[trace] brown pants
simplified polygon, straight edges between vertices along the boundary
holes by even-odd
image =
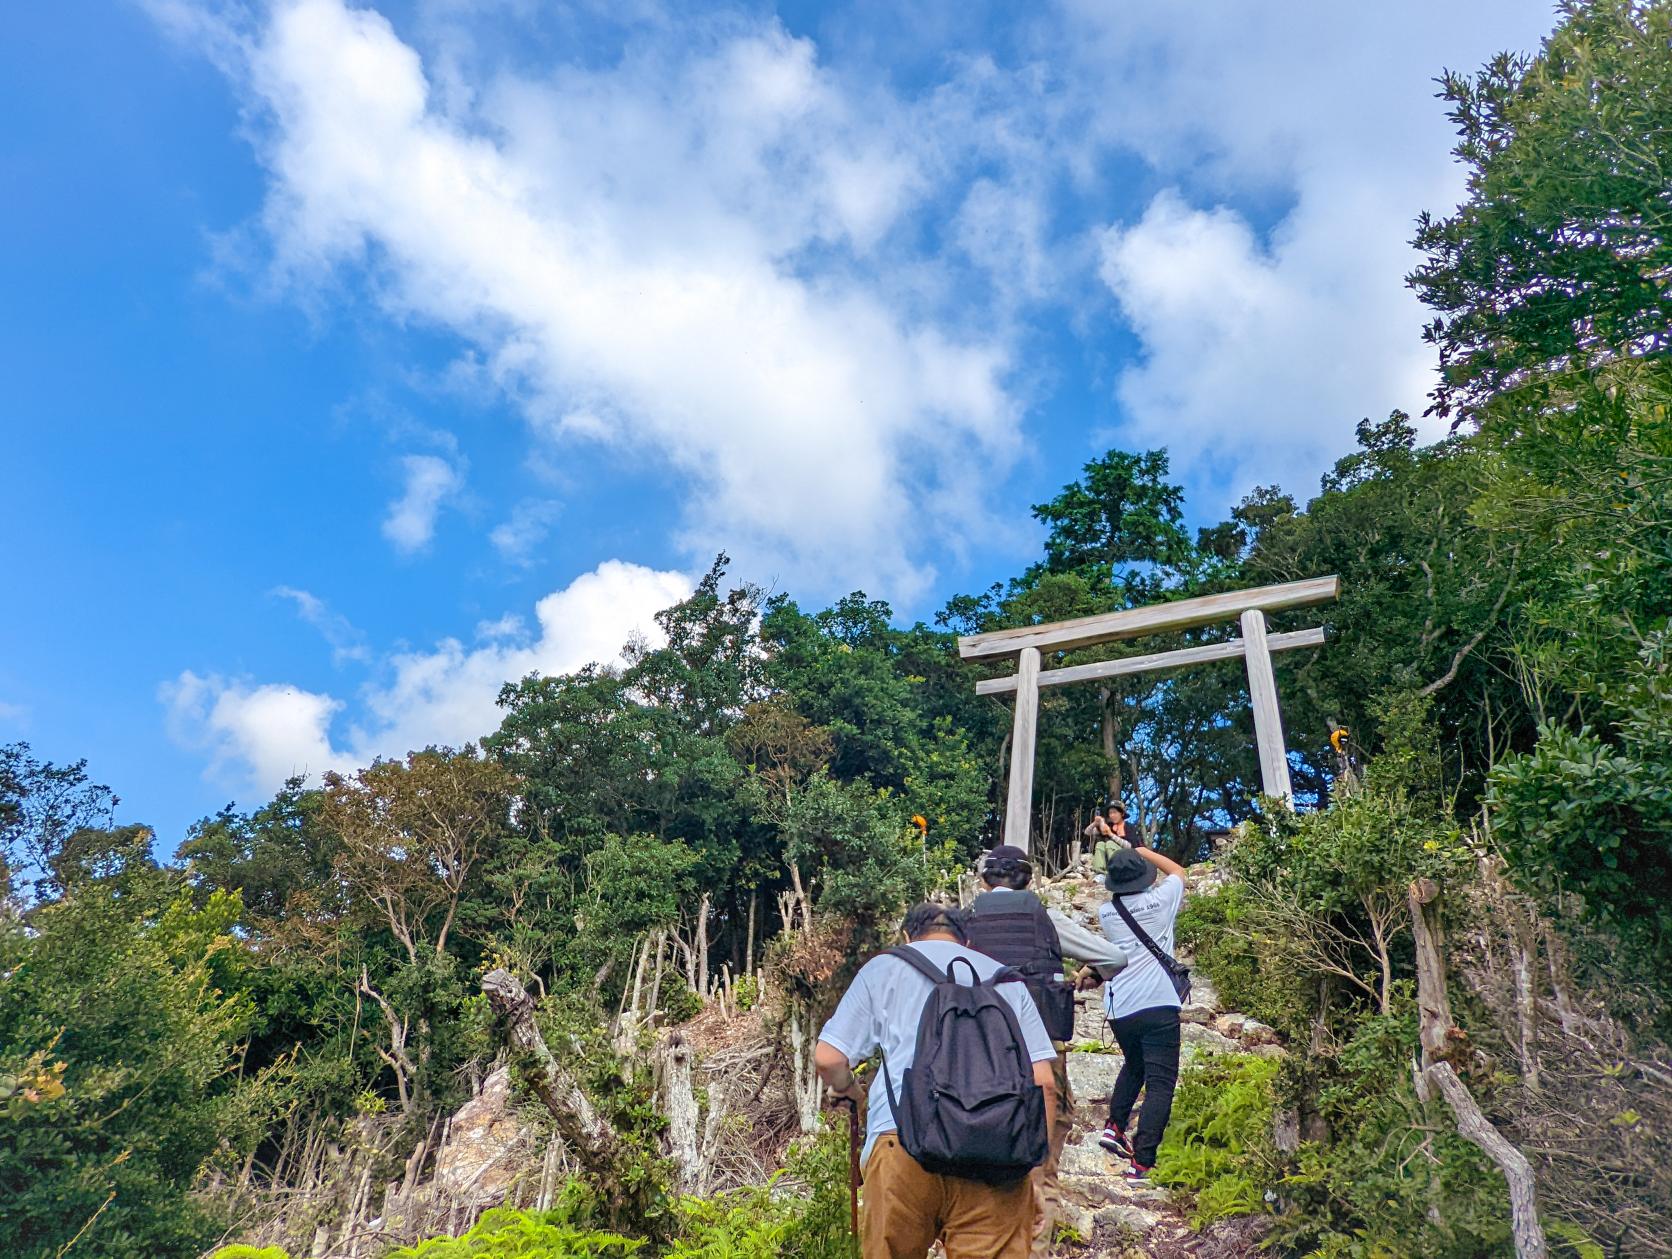
[[[1059,1043],[1057,1060],[1052,1064],[1056,1087],[1056,1111],[1051,1130],[1051,1137],[1046,1162],[1032,1172],[1030,1177],[1035,1189],[1037,1212],[1030,1252],[1034,1259],[1039,1259],[1050,1252],[1056,1223],[1062,1218],[1059,1161],[1073,1119],[1073,1101],[1068,1082],[1066,1049]]]
[[[1034,1212],[1034,1187],[1027,1177],[1003,1189],[964,1179],[927,1172],[902,1148],[895,1133],[880,1135],[866,1163],[860,1228],[863,1259],[922,1259],[938,1237],[943,1241],[947,1259],[1027,1259]]]

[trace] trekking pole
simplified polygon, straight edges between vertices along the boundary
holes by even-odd
[[[843,1099],[849,1111],[849,1166],[850,1220],[853,1256],[860,1259],[859,1206],[858,1200],[860,1181],[860,1162],[861,1142],[858,1103],[852,1099]]]

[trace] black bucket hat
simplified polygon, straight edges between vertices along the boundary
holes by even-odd
[[[1111,854],[1108,858],[1104,885],[1113,896],[1141,892],[1152,886],[1158,875],[1157,869],[1132,849],[1122,849]]]

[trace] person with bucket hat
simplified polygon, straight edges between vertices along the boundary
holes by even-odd
[[[1129,1179],[1145,1179],[1152,1168],[1169,1119],[1178,1073],[1181,1042],[1180,1009],[1189,991],[1188,971],[1173,958],[1175,923],[1185,892],[1182,866],[1152,849],[1122,848],[1110,855],[1104,880],[1111,901],[1100,909],[1100,921],[1110,941],[1128,955],[1129,965],[1110,979],[1104,991],[1105,1013],[1124,1058],[1110,1097],[1108,1123],[1099,1141],[1102,1146],[1131,1160],[1132,1167],[1122,1175]],[[1141,1088],[1145,1096],[1136,1131],[1128,1134],[1128,1125]]]
[[[1034,869],[1025,850],[1002,844],[985,854],[976,869],[985,889],[975,896],[965,927],[969,945],[1022,974],[1058,1054],[1054,1066],[1057,1112],[1047,1159],[1033,1174],[1038,1200],[1031,1254],[1039,1257],[1049,1252],[1054,1224],[1062,1213],[1058,1163],[1072,1118],[1073,1100],[1067,1076],[1066,1043],[1074,1036],[1075,990],[1094,988],[1127,966],[1127,956],[1107,940],[1056,909],[1049,909],[1030,888]],[[1072,981],[1064,979],[1064,959],[1079,966]]]

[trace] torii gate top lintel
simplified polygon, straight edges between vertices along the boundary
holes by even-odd
[[[1032,786],[1040,687],[1177,667],[1242,656],[1247,667],[1263,790],[1269,795],[1286,799],[1293,795],[1270,652],[1322,644],[1324,637],[1321,628],[1268,636],[1264,613],[1333,601],[1339,594],[1339,578],[1335,575],[1140,607],[1071,620],[960,637],[959,652],[965,660],[996,661],[1015,657],[1016,674],[977,683],[978,694],[1016,692],[1003,842],[1030,850]],[[1149,634],[1182,630],[1239,618],[1243,637],[1220,643],[1041,672],[1041,650],[1060,652]]]
[[[1051,623],[959,637],[960,656],[967,660],[996,660],[1016,655],[1025,647],[1065,651],[1148,634],[1193,628],[1236,618],[1249,609],[1267,612],[1331,602],[1339,596],[1339,577],[1329,576],[1187,599]]]

